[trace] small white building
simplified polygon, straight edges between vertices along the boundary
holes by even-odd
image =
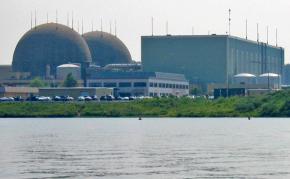
[[[118,96],[171,96],[169,95],[178,96],[185,96],[189,94],[189,83],[186,79],[184,75],[180,74],[167,73],[153,72],[97,72],[91,75],[89,80],[88,78],[87,85],[90,87],[103,87],[114,88]]]
[[[280,88],[281,84],[281,78],[279,74],[271,73],[265,73],[260,75],[259,74],[258,83],[259,84],[267,85],[269,88],[276,89]]]
[[[81,79],[81,69],[80,65],[72,64],[65,64],[58,66],[56,70],[56,79],[58,80],[62,80],[66,79],[67,75],[71,73],[74,78],[74,79],[79,80]]]
[[[234,76],[234,84],[249,85],[256,84],[256,76],[252,74],[246,73],[240,73],[242,74],[238,74]]]

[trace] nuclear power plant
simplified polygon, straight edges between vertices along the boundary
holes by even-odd
[[[14,52],[12,66],[0,66],[0,83],[5,86],[27,86],[32,78],[39,77],[49,83],[58,83],[50,85],[55,87],[61,84],[69,73],[78,81],[79,86],[114,88],[119,95],[129,96],[136,95],[164,96],[171,95],[187,95],[191,87],[200,87],[204,93],[213,93],[214,89],[236,88],[259,89],[280,89],[283,83],[289,83],[286,78],[289,70],[284,70],[284,48],[264,42],[251,40],[234,36],[229,34],[223,35],[212,34],[204,35],[169,35],[167,26],[166,35],[153,35],[153,25],[151,36],[141,36],[141,62],[133,61],[129,50],[123,42],[114,34],[96,30],[80,34],[71,27],[56,23],[46,23],[32,27],[19,41]]]

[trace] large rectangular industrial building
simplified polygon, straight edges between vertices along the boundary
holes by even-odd
[[[284,48],[273,46],[263,43],[226,35],[190,35],[186,36],[180,35],[177,36],[167,35],[165,36],[141,36],[141,54],[143,70],[145,71],[156,71],[185,74],[186,78],[193,84],[199,84],[203,85],[219,83],[218,84],[232,83],[235,75],[243,73],[249,73],[257,76],[266,73],[273,73],[281,75],[282,73],[284,62]]]

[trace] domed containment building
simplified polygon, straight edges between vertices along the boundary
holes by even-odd
[[[29,31],[20,39],[14,52],[13,61],[12,63],[13,71],[20,72],[30,72],[32,76],[37,76],[44,77],[48,75],[56,76],[56,67],[62,64],[73,63],[78,63],[82,64],[86,62],[91,62],[91,56],[90,51],[87,44],[80,34],[68,27],[60,24],[52,23],[48,23],[41,25],[37,26]]]
[[[89,46],[92,57],[92,61],[97,65],[99,65],[103,67],[109,64],[119,64],[130,63],[132,62],[131,55],[128,49],[125,45],[120,39],[113,35],[105,32],[99,31],[92,31],[94,32],[89,32],[84,34],[83,37]]]

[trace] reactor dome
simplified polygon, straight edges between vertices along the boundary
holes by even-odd
[[[73,63],[86,63],[91,62],[91,56],[89,48],[87,44],[80,34],[68,27],[60,24],[54,23],[48,23],[37,26],[29,31],[22,37],[18,43],[14,52],[12,65],[13,71],[20,72],[30,72],[32,76],[38,76],[55,75],[57,66],[62,64]]]
[[[92,61],[96,64],[103,67],[109,64],[118,64],[131,63],[132,61],[130,53],[128,49],[125,45],[120,39],[113,35],[109,33],[98,31],[92,31],[94,32],[89,32],[84,34],[83,37],[89,46],[92,57]]]

